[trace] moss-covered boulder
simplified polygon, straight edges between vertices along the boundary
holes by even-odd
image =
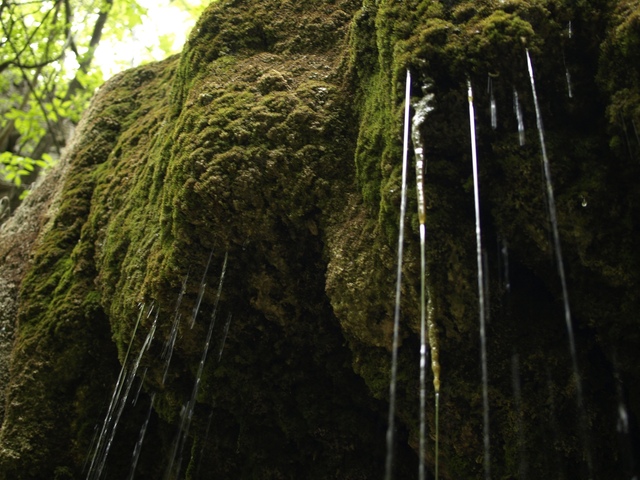
[[[0,479],[139,478],[365,479],[384,475],[401,183],[402,133],[406,70],[412,72],[412,102],[433,94],[433,108],[418,132],[425,145],[428,291],[440,364],[439,472],[442,478],[483,478],[484,450],[476,252],[467,81],[474,87],[480,169],[480,196],[487,302],[487,354],[491,473],[493,478],[614,478],[637,475],[640,356],[638,330],[640,256],[637,251],[640,204],[635,181],[640,173],[640,111],[638,2],[527,0],[464,2],[369,0],[237,0],[212,3],[199,21],[180,56],[119,74],[97,93],[60,168],[0,231],[0,303],[0,378],[6,378],[0,445]],[[419,434],[420,269],[414,175],[410,169],[398,358],[395,478],[413,478],[417,474]],[[576,354],[570,356],[570,341],[537,126],[544,123]],[[427,405],[427,469],[434,470],[435,407]],[[536,116],[526,54],[532,59],[542,122]]]

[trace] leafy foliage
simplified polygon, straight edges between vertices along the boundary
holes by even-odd
[[[66,142],[69,133],[96,90],[103,82],[103,73],[100,65],[96,65],[96,51],[100,44],[117,45],[124,50],[135,29],[148,20],[147,9],[137,0],[1,0],[0,5],[0,181],[5,185],[12,185],[12,196],[23,196],[27,185],[34,181],[40,171],[54,164]],[[204,7],[202,0],[184,0],[175,4],[192,16],[198,15]],[[170,34],[155,39],[157,49],[167,55],[173,53],[174,42]]]

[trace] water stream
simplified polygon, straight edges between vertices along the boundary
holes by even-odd
[[[150,403],[148,411],[142,426],[140,432],[138,439],[136,443],[132,457],[132,465],[129,476],[128,475],[128,480],[133,480],[134,478],[142,446],[146,433],[149,422],[153,409],[155,397],[155,393],[152,393],[150,397]]]
[[[175,439],[173,445],[165,475],[165,480],[176,480],[180,477],[180,473],[182,464],[182,456],[188,437],[197,398],[200,387],[202,375],[208,354],[216,318],[218,305],[223,285],[227,265],[228,255],[227,251],[224,259],[215,302],[201,358],[196,375],[191,397],[182,409],[179,428]],[[225,327],[225,339],[231,317],[230,314]]]
[[[193,328],[196,320],[204,294],[206,287],[206,278],[209,268],[210,264],[213,254],[213,249],[210,253],[202,278],[196,303],[194,306],[190,323],[190,328]]]
[[[566,61],[565,55],[563,50],[563,62],[565,69],[565,74],[568,92],[568,97],[573,99],[573,91],[572,86],[571,77]],[[572,22],[569,20],[567,29],[568,39],[572,39],[573,35],[573,31]]]
[[[100,461],[100,457],[104,447],[104,440],[108,431],[111,427],[111,423],[116,405],[118,404],[124,383],[124,380],[127,376],[127,365],[128,359],[135,336],[144,312],[144,305],[140,305],[140,309],[134,329],[117,379],[114,388],[104,421],[96,442],[92,447],[92,452],[87,479],[95,478],[94,469]]]
[[[98,480],[102,475],[110,449],[112,445],[119,421],[126,405],[130,391],[142,358],[148,349],[154,337],[157,325],[158,314],[156,314],[153,323],[133,364],[131,367],[126,367],[128,358],[134,338],[144,310],[144,306],[142,306],[123,365],[114,393],[111,404],[104,423],[89,470],[87,477],[88,480]],[[151,307],[146,318],[150,317],[153,311],[153,307]]]
[[[180,308],[185,293],[189,276],[188,273],[183,281],[174,312],[174,317],[171,330],[168,338],[161,354],[161,359],[165,359],[165,364],[163,373],[162,384],[165,384],[174,349],[178,333],[178,329],[181,317]]]
[[[551,225],[553,244],[558,272],[561,285],[565,322],[568,338],[578,405],[580,429],[582,434],[590,477],[593,471],[590,450],[587,446],[586,434],[584,428],[586,417],[581,382],[578,365],[577,357],[566,278],[559,233],[555,200],[550,168],[544,136],[544,129],[536,89],[534,72],[530,54],[526,48],[527,63],[535,109],[537,126],[541,148],[543,169],[546,186],[546,194],[548,213]]]
[[[476,135],[475,114],[471,81],[467,81],[468,95],[472,160],[473,175],[476,233],[478,281],[478,292],[479,314],[482,381],[483,413],[483,434],[484,456],[484,465],[485,477],[487,480],[491,478],[490,467],[490,441],[489,418],[488,381],[485,318],[485,290],[484,271],[481,234],[479,187]]]
[[[433,94],[428,92],[429,84],[423,88],[424,94],[422,99],[413,105],[415,112],[412,120],[411,137],[414,148],[416,175],[416,186],[420,241],[420,263],[421,267],[420,304],[420,384],[419,469],[419,480],[424,480],[426,476],[424,460],[426,456],[426,376],[428,352],[428,347],[431,347],[432,359],[432,368],[434,376],[436,429],[435,436],[435,476],[437,480],[439,473],[439,433],[438,429],[440,377],[439,352],[435,322],[435,314],[431,297],[427,300],[426,232],[426,210],[424,190],[424,178],[426,167],[424,155],[424,147],[420,132],[420,128],[426,119],[427,115],[433,110]]]
[[[388,423],[386,439],[385,480],[391,480],[393,472],[393,450],[395,434],[395,424],[396,390],[399,337],[400,309],[403,256],[404,232],[404,222],[406,210],[406,196],[407,172],[409,141],[411,77],[410,73],[407,69],[406,80],[404,124],[401,193],[401,203],[399,223],[399,230],[397,264],[397,276],[395,300],[391,371],[389,386],[389,400]]]
[[[517,91],[514,86],[513,91],[513,95],[514,111],[516,115],[518,129],[519,143],[520,146],[524,146],[525,142],[525,132],[522,109]]]

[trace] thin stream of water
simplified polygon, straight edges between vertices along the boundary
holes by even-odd
[[[150,403],[148,411],[144,422],[141,428],[139,436],[135,446],[132,458],[132,465],[129,476],[128,475],[128,480],[133,480],[134,478],[142,446],[144,440],[151,415],[155,398],[155,392],[150,397]]]
[[[206,278],[210,264],[213,254],[213,249],[210,253],[205,269],[203,274],[197,299],[196,303],[193,310],[190,325],[192,329],[195,324],[196,318],[199,311],[206,287]]]
[[[112,401],[111,411],[107,414],[103,428],[100,435],[92,463],[91,463],[87,478],[88,480],[99,479],[102,475],[118,424],[124,409],[135,377],[143,355],[147,350],[155,334],[158,316],[157,315],[135,361],[130,369],[125,369],[126,361],[131,349],[132,339],[123,363],[123,370],[127,373],[122,377],[125,383],[119,382],[121,384],[116,387],[117,395],[114,391],[114,396],[115,402]],[[145,307],[143,305],[134,330],[134,337]],[[153,308],[152,306],[148,313],[147,318],[152,314]]]
[[[154,337],[157,324],[157,315],[136,359],[127,379],[125,389],[121,400],[110,432],[108,436],[105,449],[100,463],[97,470],[97,478],[100,478],[104,469],[108,455],[114,439],[118,424],[123,412],[139,365],[144,354],[148,349]]]
[[[165,365],[163,373],[162,384],[165,384],[174,349],[177,338],[179,325],[181,319],[180,308],[186,289],[189,273],[184,278],[174,311],[174,318],[169,336],[165,344],[160,358],[165,360]]]
[[[202,447],[201,447],[197,466],[195,476],[196,479],[200,478],[199,474],[204,456],[208,437],[209,435],[212,422],[213,418],[214,411],[212,409],[208,417],[206,431],[205,429],[205,434],[202,441]]]
[[[550,218],[556,261],[562,289],[566,328],[568,333],[570,350],[574,368],[574,373],[578,379],[577,355],[573,330],[571,319],[571,314],[562,253],[559,235],[555,199],[551,177],[550,166],[546,150],[546,145],[544,137],[544,130],[536,92],[533,68],[529,52],[527,48],[526,52],[527,62],[535,108],[537,125],[541,147],[544,174],[546,183],[548,213]],[[581,395],[581,389],[580,382],[576,382],[578,390]]]
[[[438,349],[433,310],[430,294],[427,307],[427,298],[426,238],[426,211],[424,189],[424,172],[426,168],[424,154],[424,147],[419,129],[432,109],[433,94],[427,93],[428,85],[422,89],[426,95],[414,105],[415,112],[412,120],[411,137],[414,148],[416,175],[416,183],[418,218],[419,222],[421,279],[420,292],[420,378],[419,453],[419,480],[424,480],[426,476],[425,462],[427,437],[426,430],[426,375],[428,351],[428,345],[430,345],[433,353],[432,362],[434,377],[434,386],[436,394],[436,419],[438,418],[439,372]],[[436,427],[435,438],[435,467],[437,480],[439,463],[438,456],[438,445],[439,439],[438,430]],[[427,322],[427,310],[429,314],[429,322]],[[426,340],[428,331],[429,341]]]
[[[132,402],[134,406],[136,405],[143,387],[146,376],[148,369],[148,367],[144,367],[146,368],[143,371],[142,375],[140,378],[139,384],[137,388],[136,393]]]
[[[220,362],[228,333],[232,317],[231,313],[230,312],[225,323],[224,332],[223,330],[223,335],[220,342],[218,354],[217,361]]]
[[[183,409],[179,429],[173,446],[165,476],[165,480],[179,479],[182,461],[182,455],[188,436],[201,380],[209,349],[216,318],[217,309],[223,285],[227,265],[228,255],[227,251],[224,259],[215,303],[202,355],[198,368],[193,388],[191,397]],[[228,325],[232,316],[230,314],[225,328],[228,332]]]
[[[572,84],[571,79],[570,73],[568,67],[565,66],[565,73],[567,85],[568,92],[568,96],[569,98],[573,98]]]
[[[563,63],[565,67],[565,73],[568,91],[568,97],[573,99],[572,85],[570,73],[566,63],[565,53],[563,49]],[[572,22],[569,20],[567,30],[569,40],[573,38],[573,31]]]
[[[416,174],[418,215],[419,219],[420,249],[421,280],[420,291],[420,322],[421,328],[420,337],[421,341],[420,348],[420,421],[419,470],[419,480],[424,480],[426,476],[424,460],[426,456],[426,372],[427,355],[426,314],[425,284],[426,258],[425,250],[426,236],[425,215],[424,182],[423,148],[421,144],[416,142],[415,138],[420,136],[418,129],[420,124],[416,120],[417,115],[414,114],[412,136],[414,140],[414,148],[416,159]]]
[[[420,353],[420,416],[419,420],[420,424],[419,429],[420,440],[419,449],[419,480],[425,480],[426,476],[424,460],[426,456],[426,372],[427,354],[426,329],[425,280],[426,259],[425,258],[425,244],[426,230],[424,222],[421,221],[419,228],[420,232],[421,268],[420,309],[421,338]]]
[[[543,168],[546,185],[546,194],[548,210],[551,225],[556,262],[561,284],[566,329],[568,334],[569,346],[576,390],[580,422],[586,417],[584,407],[582,388],[578,365],[574,334],[572,324],[567,284],[559,234],[556,207],[550,168],[544,136],[544,129],[536,90],[534,73],[531,59],[528,49],[525,49],[530,80],[536,115],[537,126],[541,148]],[[583,438],[589,471],[591,477],[593,470],[590,450],[587,446],[586,438]]]
[[[111,425],[111,421],[115,408],[119,401],[124,380],[127,376],[127,365],[128,359],[135,336],[144,312],[144,305],[140,305],[140,310],[121,368],[120,372],[115,384],[114,389],[101,430],[99,434],[92,454],[88,472],[87,479],[91,479],[94,472],[94,466],[97,466],[96,461],[100,462],[100,457],[104,448],[103,441],[106,437],[107,432]]]
[[[389,400],[388,423],[386,439],[385,480],[391,480],[393,472],[393,451],[395,432],[395,418],[396,390],[399,337],[400,307],[403,255],[404,231],[404,222],[406,210],[406,195],[407,172],[409,141],[410,117],[410,105],[411,75],[407,69],[406,81],[404,123],[403,147],[402,170],[401,201],[399,224],[398,256],[397,263],[397,276],[394,317],[391,369],[389,392]]]
[[[572,87],[571,76],[567,65],[565,56],[563,51],[563,64],[565,68],[565,74],[567,86],[567,90],[568,96],[569,98],[573,98],[573,91]]]
[[[470,127],[474,190],[477,253],[478,287],[479,314],[482,380],[483,412],[483,428],[484,462],[485,477],[487,480],[491,478],[490,467],[490,441],[489,418],[488,382],[485,318],[485,303],[484,292],[485,288],[481,234],[480,210],[478,167],[476,137],[475,115],[471,82],[467,80],[468,92],[469,114]]]

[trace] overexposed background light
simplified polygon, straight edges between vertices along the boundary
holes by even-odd
[[[97,48],[94,61],[96,66],[101,66],[105,81],[115,74],[128,68],[152,61],[164,59],[169,55],[181,51],[189,32],[196,22],[198,14],[190,14],[188,10],[200,12],[200,4],[209,4],[208,0],[138,0],[139,4],[147,10],[141,25],[138,25],[124,33],[123,41],[111,40],[102,40]]]

